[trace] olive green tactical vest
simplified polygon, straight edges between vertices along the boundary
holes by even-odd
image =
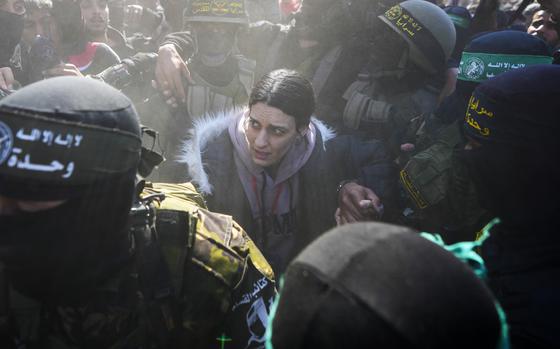
[[[480,229],[485,220],[481,220],[486,213],[479,205],[476,193],[465,164],[460,157],[461,146],[464,142],[457,122],[442,128],[436,140],[430,140],[428,136],[420,137],[416,143],[431,143],[410,158],[400,173],[400,183],[412,204],[411,208],[414,214],[401,223],[415,226],[420,229],[430,229],[435,230],[444,235],[448,229],[450,234],[469,234]]]

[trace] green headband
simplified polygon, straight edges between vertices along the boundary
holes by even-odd
[[[114,174],[124,173],[137,167],[140,154],[141,142],[138,136],[130,133],[112,129],[22,113],[13,114],[5,111],[0,114],[0,174],[25,179],[51,183],[64,183],[70,185],[78,185],[90,183],[96,179],[101,178]]]
[[[467,52],[463,52],[459,67],[458,79],[464,81],[481,82],[507,71],[514,69],[523,68],[531,65],[542,64],[548,64],[552,63],[552,57],[548,56],[524,55],[500,54],[477,53]]]
[[[448,12],[448,16],[455,25],[462,28],[467,29],[468,29],[470,25],[470,21],[466,18],[453,14],[449,14]]]

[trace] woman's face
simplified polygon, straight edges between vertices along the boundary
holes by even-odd
[[[295,118],[286,114],[277,108],[266,105],[265,103],[259,102],[251,107],[245,121],[245,131],[252,159],[255,164],[265,168],[278,165],[295,141],[299,134],[296,125]]]

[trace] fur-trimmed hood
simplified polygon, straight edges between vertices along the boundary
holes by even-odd
[[[194,126],[189,140],[185,141],[179,154],[178,161],[187,164],[190,177],[201,193],[206,195],[211,194],[213,189],[211,185],[202,160],[202,153],[212,141],[216,140],[223,132],[227,132],[227,128],[231,123],[236,121],[240,115],[246,111],[246,109],[237,108],[229,111],[212,114],[207,114],[194,122]],[[326,149],[326,143],[337,135],[335,131],[324,123],[312,116],[311,123],[320,135],[323,143],[323,149]]]

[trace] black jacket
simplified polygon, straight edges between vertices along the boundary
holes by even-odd
[[[338,206],[338,198],[337,187],[343,179],[356,179],[362,184],[373,190],[381,199],[386,208],[392,207],[396,184],[396,176],[393,165],[381,142],[375,141],[364,142],[350,136],[340,136],[325,140],[324,128],[318,127],[316,143],[311,156],[299,172],[299,187],[296,224],[296,244],[289,257],[291,259],[312,241],[320,235],[336,225],[334,214]],[[205,178],[200,171],[201,167],[191,162],[188,167],[193,180],[206,194],[207,203],[210,210],[231,215],[248,233],[255,241],[259,239],[253,235],[257,228],[251,212],[251,208],[238,175],[234,159],[234,148],[227,129],[228,122],[223,122],[215,127],[207,128],[213,134],[197,135],[194,142],[201,138],[206,140],[205,144],[198,144],[194,149],[200,150]],[[316,126],[319,121],[313,121]],[[208,185],[212,186],[210,193]]]

